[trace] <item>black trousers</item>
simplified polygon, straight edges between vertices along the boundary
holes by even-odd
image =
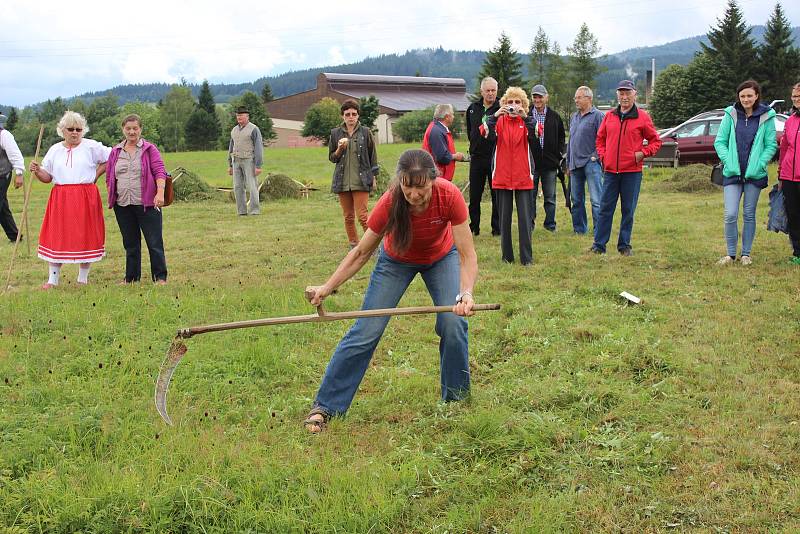
[[[485,157],[477,156],[472,158],[470,162],[469,177],[470,197],[469,206],[470,228],[473,234],[478,235],[480,232],[481,202],[487,180],[489,184],[491,200],[491,228],[493,236],[500,234],[496,193],[491,187],[491,157]]]
[[[497,195],[501,234],[501,250],[503,262],[514,263],[514,255],[511,232],[513,204],[516,202],[519,243],[520,263],[525,266],[533,262],[531,235],[532,230],[531,223],[531,190],[513,190],[497,189]]]
[[[143,235],[149,252],[152,281],[167,279],[167,269],[162,236],[162,212],[150,206],[145,210],[143,205],[136,205],[122,206],[114,205],[113,209],[122,235],[123,245],[126,252],[126,265],[125,282],[139,281],[141,277],[141,236]]]
[[[781,186],[784,196],[785,207],[789,229],[789,236],[793,251],[793,256],[800,257],[800,182],[785,180],[781,180]]]
[[[15,223],[7,198],[7,194],[12,178],[12,172],[10,172],[5,175],[0,176],[0,224],[5,232],[9,240],[15,242],[17,239],[18,229]]]

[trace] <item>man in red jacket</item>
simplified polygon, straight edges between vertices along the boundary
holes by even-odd
[[[642,178],[642,161],[658,152],[662,143],[648,114],[635,106],[636,92],[633,82],[629,80],[621,80],[618,85],[616,92],[619,104],[616,108],[606,114],[597,134],[596,143],[597,154],[604,168],[604,182],[594,242],[590,250],[597,254],[604,254],[610,237],[614,214],[618,197],[620,201],[622,217],[617,246],[618,252],[624,256],[632,256],[631,237],[635,210],[637,205]],[[644,138],[648,141],[647,146],[642,145]]]
[[[452,182],[455,171],[455,161],[464,161],[464,154],[456,152],[452,134],[450,130],[455,118],[453,106],[449,104],[440,104],[435,107],[434,114],[434,119],[427,128],[423,138],[422,148],[432,155],[437,169],[442,178]]]

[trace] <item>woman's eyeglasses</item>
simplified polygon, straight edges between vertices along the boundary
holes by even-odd
[[[358,115],[358,113],[356,112],[345,112],[343,115],[346,117],[357,117]]]
[[[82,128],[72,127],[68,127],[65,129],[69,132],[82,132],[83,130]]]

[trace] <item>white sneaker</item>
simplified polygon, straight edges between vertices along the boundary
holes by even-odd
[[[722,257],[716,262],[716,265],[720,266],[724,266],[729,265],[734,263],[734,259],[727,255],[726,255]]]
[[[741,264],[746,266],[752,264],[752,261],[750,256],[745,255],[740,258]]]

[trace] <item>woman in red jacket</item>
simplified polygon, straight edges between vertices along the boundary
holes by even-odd
[[[800,265],[800,82],[792,87],[791,97],[793,105],[792,114],[786,122],[780,144],[779,175],[779,185],[783,192],[785,200],[785,206],[789,229],[789,235],[793,250],[793,256],[790,261],[796,265]]]
[[[534,163],[529,147],[529,139],[535,135],[536,121],[532,116],[528,116],[529,102],[526,92],[518,87],[509,87],[500,101],[501,106],[495,114],[488,117],[486,132],[490,141],[496,141],[492,173],[492,189],[496,191],[500,224],[501,248],[503,262],[514,263],[514,255],[511,234],[512,206],[516,201],[519,236],[520,262],[524,266],[533,263],[531,238],[532,200],[530,192],[533,187],[533,171]]]

